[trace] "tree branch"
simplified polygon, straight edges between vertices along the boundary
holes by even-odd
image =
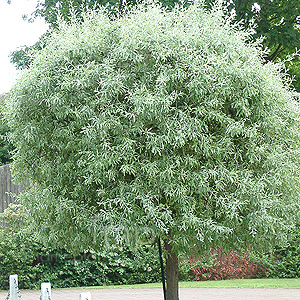
[[[285,49],[281,47],[284,45],[280,44],[279,44],[277,48],[270,57],[269,55],[268,60],[270,61],[274,61],[277,56]]]

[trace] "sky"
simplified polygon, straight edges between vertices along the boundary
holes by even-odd
[[[22,20],[22,15],[26,14],[30,15],[35,9],[38,0],[11,0],[11,4],[7,4],[7,0],[0,0],[0,94],[8,92],[20,74],[10,62],[9,54],[21,46],[25,45],[29,46],[34,44],[43,33],[45,33],[48,27],[45,23],[43,19],[37,19],[32,23]]]

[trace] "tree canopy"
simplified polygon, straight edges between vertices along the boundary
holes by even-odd
[[[13,131],[12,138],[17,147],[15,166],[21,176],[29,177],[32,182],[38,182],[31,189],[47,197],[54,196],[57,203],[68,201],[91,212],[90,219],[97,215],[99,225],[117,217],[120,232],[129,224],[151,227],[157,234],[171,228],[174,235],[193,231],[200,241],[211,247],[217,241],[214,237],[219,235],[218,242],[239,236],[236,242],[254,238],[255,244],[260,233],[280,225],[285,216],[278,215],[271,223],[261,221],[273,214],[282,214],[282,210],[273,210],[281,199],[289,200],[298,190],[293,179],[298,180],[295,170],[298,150],[298,106],[279,72],[280,65],[262,63],[260,50],[249,43],[249,34],[237,27],[232,27],[219,11],[208,13],[198,6],[193,6],[185,11],[177,8],[170,14],[156,7],[145,9],[140,7],[129,14],[112,21],[103,13],[87,15],[83,24],[62,25],[52,36],[46,48],[39,53],[32,67],[15,86],[10,98],[8,119]],[[182,244],[196,241],[191,233],[182,238]],[[263,234],[262,239],[271,241],[273,237]],[[265,207],[265,201],[275,205]],[[253,229],[249,233],[250,222]]]
[[[234,12],[235,16],[234,21],[239,21],[243,23],[246,28],[250,27],[254,27],[256,32],[253,36],[254,40],[262,37],[264,38],[263,47],[269,51],[264,56],[265,61],[274,61],[279,59],[284,60],[288,59],[285,64],[289,70],[289,74],[293,76],[293,85],[299,93],[300,91],[300,67],[299,56],[295,56],[292,60],[286,58],[295,53],[300,47],[300,2],[297,0],[274,0],[270,1],[260,0],[249,0],[245,1],[237,0],[224,0],[223,2],[228,14],[232,14]],[[212,5],[216,0],[205,0],[208,6]]]
[[[282,71],[282,64],[265,63],[260,45],[253,42],[250,33],[224,15],[221,9],[215,7],[207,12],[200,3],[186,8],[178,6],[169,12],[158,4],[142,4],[113,20],[104,8],[97,12],[91,11],[83,15],[83,23],[73,20],[69,25],[62,22],[49,38],[44,49],[38,52],[30,68],[12,89],[6,115],[12,131],[11,138],[17,149],[14,156],[15,175],[21,180],[30,179],[31,185],[21,197],[29,210],[35,232],[45,241],[82,249],[97,247],[110,241],[125,242],[160,237],[165,241],[167,250],[172,256],[181,253],[202,252],[216,246],[240,248],[266,248],[277,242],[283,241],[298,219],[300,192],[299,120],[300,114],[299,95],[291,90],[289,80]]]
[[[296,51],[300,46],[300,4],[298,0],[276,0],[272,1],[252,0],[243,1],[239,0],[224,0],[223,5],[229,15],[234,14],[233,22],[242,21],[244,28],[255,27],[256,33],[251,36],[256,39],[262,36],[265,38],[263,45],[269,49],[269,53],[263,57],[268,61],[279,58],[284,59]],[[83,11],[87,9],[93,9],[100,5],[106,5],[112,11],[116,13],[122,13],[124,6],[123,1],[113,0],[70,0],[66,1],[50,0],[39,1],[35,11],[27,18],[32,19],[39,17],[43,17],[50,27],[56,27],[58,15],[66,21],[70,21],[72,13],[80,17]],[[28,68],[32,59],[32,54],[41,48],[45,46],[44,37],[42,37],[34,46],[25,46],[18,49],[12,53],[11,60],[18,69]],[[289,67],[291,75],[295,76],[294,85],[297,90],[300,91],[299,80],[300,80],[299,65],[299,58],[294,58],[292,66],[289,62],[285,65]],[[160,1],[165,7],[172,8],[179,1],[173,0],[162,0]],[[216,4],[217,0],[204,0],[205,5],[209,8]],[[135,0],[126,1],[126,5],[137,5]]]
[[[274,60],[282,53],[293,53],[300,45],[300,2],[297,0],[274,0],[270,1],[260,0],[229,0],[224,0],[224,5],[230,14],[234,12],[236,22],[242,21],[246,27],[255,26],[256,34],[255,32],[254,39],[262,36],[265,38],[264,45],[270,49],[270,52],[266,58],[269,60]],[[216,0],[206,0],[206,2],[209,6],[214,4]]]

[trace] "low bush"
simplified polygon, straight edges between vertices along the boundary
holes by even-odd
[[[10,274],[18,274],[19,278],[19,286],[26,289],[39,287],[41,282],[50,281],[53,287],[89,286],[119,284],[128,284],[156,282],[160,279],[160,269],[158,251],[156,247],[150,245],[138,246],[136,249],[132,250],[118,246],[112,246],[109,251],[104,249],[82,253],[78,255],[74,255],[64,249],[59,249],[47,248],[34,240],[32,236],[24,231],[19,221],[22,215],[22,207],[18,205],[13,204],[5,212],[5,219],[9,227],[0,228],[0,289],[8,289],[8,278]]]
[[[34,241],[29,237],[25,238],[17,235],[10,235],[1,230],[0,249],[0,289],[8,289],[8,278],[10,274],[18,274],[20,288],[38,288],[41,282],[50,281],[53,287],[89,286],[119,284],[129,284],[155,282],[160,279],[160,273],[157,250],[151,246],[140,246],[134,251],[120,247],[113,247],[110,251],[99,249],[99,251],[82,253],[76,256],[63,249],[49,249]]]
[[[194,276],[196,280],[219,280],[230,279],[253,278],[262,277],[266,273],[266,269],[264,265],[255,262],[250,259],[249,254],[240,254],[236,251],[227,252],[222,249],[212,250],[203,258],[197,260],[191,259],[192,268],[191,272]]]
[[[288,243],[284,246],[276,246],[272,253],[260,253],[240,254],[236,251],[232,251],[228,253],[222,250],[214,250],[204,257],[200,259],[190,259],[190,269],[189,273],[193,278],[195,280],[215,280],[239,278],[258,278],[262,277],[279,278],[300,278],[300,225],[299,225],[289,239]]]
[[[269,277],[276,278],[295,278],[300,277],[300,226],[298,226],[297,229],[291,237],[287,245],[283,247],[276,247],[273,255],[268,258],[269,270]]]

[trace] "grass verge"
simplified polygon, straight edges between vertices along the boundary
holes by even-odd
[[[182,282],[178,283],[181,288],[300,288],[300,278],[296,278],[292,279],[235,279],[231,280],[209,281],[200,281]],[[162,283],[150,283],[148,284],[122,285],[101,286],[79,287],[74,287],[70,289],[76,289],[80,288],[87,289],[133,289],[158,288],[162,288]]]
[[[294,279],[235,279],[231,280],[209,281],[200,281],[184,282],[180,282],[179,285],[182,288],[300,288],[300,278],[296,278]],[[160,288],[162,287],[161,283],[151,283],[147,284],[125,285],[104,286],[90,287],[85,288],[103,288],[107,289],[124,288],[128,289],[151,288]]]

